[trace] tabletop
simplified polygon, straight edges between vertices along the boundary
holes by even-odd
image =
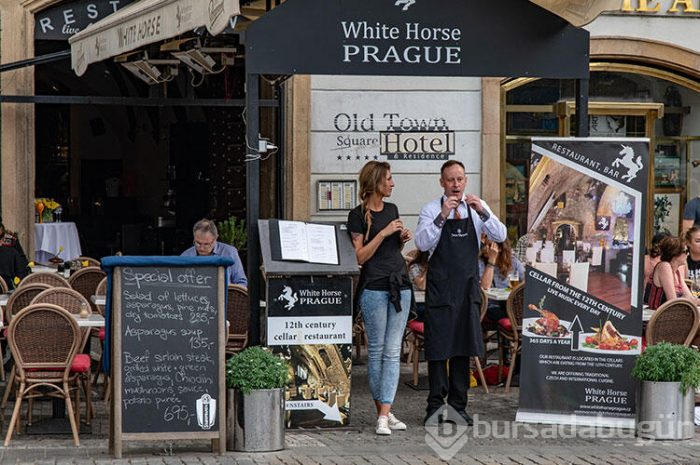
[[[487,297],[492,300],[501,301],[507,301],[510,294],[510,290],[506,289],[496,288],[489,288],[486,292]]]
[[[58,254],[61,246],[63,249],[58,256],[64,260],[72,260],[82,255],[77,227],[74,222],[55,222],[53,223],[35,223],[35,234],[36,244],[35,261],[39,263],[48,263],[50,258]]]

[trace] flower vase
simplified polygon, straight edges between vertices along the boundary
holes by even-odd
[[[49,223],[53,222],[53,212],[47,208],[45,208],[41,214],[43,223]]]

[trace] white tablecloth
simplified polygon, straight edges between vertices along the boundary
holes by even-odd
[[[56,223],[35,223],[35,230],[36,248],[35,257],[35,261],[39,263],[48,263],[49,259],[57,255],[60,247],[63,247],[63,251],[58,256],[64,260],[72,260],[82,255],[78,233],[75,223],[71,222]]]

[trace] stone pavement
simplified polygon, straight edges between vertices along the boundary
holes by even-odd
[[[415,391],[404,384],[410,377],[410,367],[402,363],[401,381],[394,409],[397,416],[408,424],[408,430],[383,437],[374,435],[374,409],[367,388],[366,365],[354,365],[353,370],[351,427],[335,430],[309,431],[289,430],[286,435],[286,449],[280,452],[251,454],[232,452],[219,456],[208,452],[209,443],[205,441],[179,441],[175,444],[159,441],[124,444],[124,458],[118,461],[108,454],[107,445],[108,430],[104,402],[97,402],[98,417],[92,424],[92,434],[81,435],[81,447],[74,447],[70,436],[39,437],[22,434],[14,437],[9,447],[0,449],[0,463],[109,465],[116,464],[162,465],[179,464],[304,465],[428,465],[446,462],[425,441],[431,438],[421,424],[424,414],[426,391]],[[543,425],[517,425],[517,430],[512,429],[520,392],[514,387],[507,396],[501,386],[486,395],[480,387],[470,390],[469,410],[481,422],[497,422],[496,434],[486,434],[492,423],[482,423],[459,434],[447,435],[440,439],[445,446],[454,445],[456,454],[445,463],[482,464],[566,464],[589,465],[700,464],[700,435],[689,441],[639,442],[629,431],[615,432],[605,429],[596,438],[591,429],[574,430]],[[42,402],[40,415],[50,415],[50,402]],[[452,455],[447,448],[437,448],[444,458]],[[8,407],[3,428],[3,438],[10,411]]]

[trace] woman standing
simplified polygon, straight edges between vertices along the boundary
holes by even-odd
[[[654,310],[667,301],[677,298],[687,298],[697,303],[697,299],[693,296],[684,280],[682,274],[687,263],[687,250],[682,240],[676,237],[669,237],[660,242],[660,262],[656,265],[651,274],[647,285],[648,291],[644,295],[649,297],[647,303],[650,309]]]
[[[376,435],[389,435],[394,430],[405,430],[407,426],[393,415],[391,408],[398,385],[400,365],[400,354],[403,336],[410,309],[411,295],[411,286],[401,249],[413,236],[404,226],[396,206],[383,200],[391,195],[394,185],[389,163],[372,161],[364,166],[359,175],[361,204],[349,213],[348,226],[358,262],[362,267],[358,289],[356,294],[363,317],[368,341],[368,374],[370,389],[377,411]]]

